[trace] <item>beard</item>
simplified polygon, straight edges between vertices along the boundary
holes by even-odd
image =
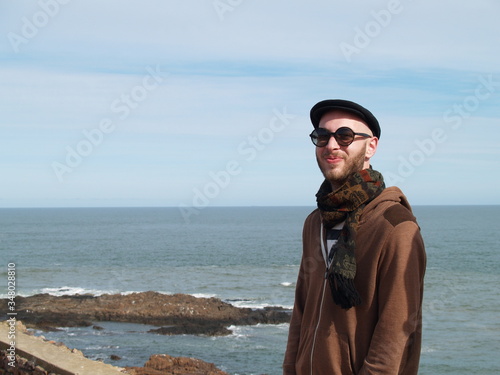
[[[358,154],[347,156],[344,154],[340,155],[333,153],[343,158],[343,165],[329,165],[324,162],[317,154],[316,156],[318,165],[324,176],[332,185],[332,186],[339,187],[346,182],[346,181],[351,175],[360,171],[364,169],[365,155],[365,151],[363,148]],[[324,156],[330,154],[326,151],[320,156]]]

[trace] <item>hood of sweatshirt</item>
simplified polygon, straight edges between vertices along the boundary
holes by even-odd
[[[393,186],[387,188],[373,200],[367,204],[360,219],[360,223],[370,219],[370,216],[376,212],[381,212],[379,209],[382,209],[382,212],[387,208],[394,205],[394,203],[400,203],[400,212],[405,210],[414,221],[411,207],[406,197],[403,193],[398,187]]]

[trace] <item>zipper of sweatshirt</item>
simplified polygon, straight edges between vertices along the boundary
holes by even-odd
[[[326,267],[324,278],[322,294],[319,311],[317,324],[315,328],[312,345],[311,349],[310,362],[310,374],[313,375],[313,360],[315,347],[316,343],[317,333],[321,322],[323,306],[327,282],[328,268],[328,254],[326,253],[325,261]],[[320,235],[320,240],[321,244],[322,252],[325,256],[325,247],[323,233],[323,225],[321,222]]]
[[[322,315],[323,305],[324,300],[327,281],[326,277],[323,284],[322,296],[321,299],[320,308],[317,325],[316,326],[313,338],[313,341],[311,349],[310,364],[311,375],[315,375],[313,373],[313,360],[317,334],[319,327]]]

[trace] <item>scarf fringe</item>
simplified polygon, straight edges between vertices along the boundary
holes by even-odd
[[[355,287],[352,279],[348,279],[337,273],[329,273],[328,277],[331,291],[334,302],[338,305],[344,309],[350,309],[351,307],[360,305],[362,301],[360,296]]]

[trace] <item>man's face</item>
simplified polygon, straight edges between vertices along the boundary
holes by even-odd
[[[378,140],[376,137],[368,138],[364,138],[360,136],[355,136],[354,141],[348,146],[339,146],[333,135],[326,146],[322,147],[316,147],[316,156],[318,164],[325,178],[331,182],[333,189],[340,187],[347,179],[352,174],[360,171],[369,167],[369,160],[374,154],[376,150]],[[319,127],[324,128],[331,132],[334,132],[341,127],[347,127],[358,133],[366,133],[371,135],[372,133],[366,124],[350,113],[341,111],[333,111],[325,114],[320,120]]]

